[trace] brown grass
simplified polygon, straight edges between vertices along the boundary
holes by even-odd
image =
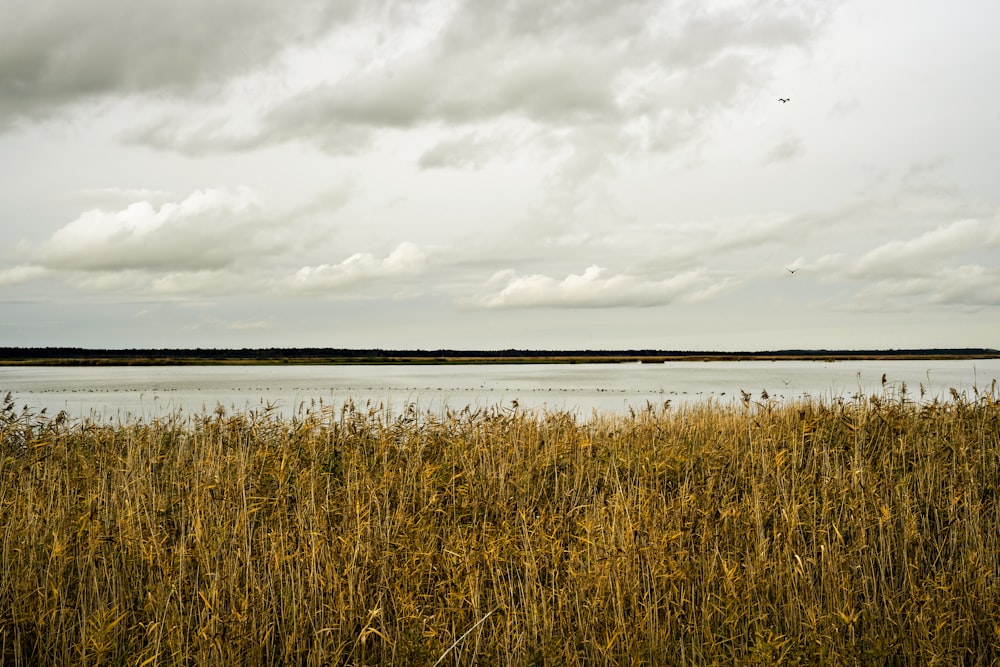
[[[266,412],[110,424],[39,418],[6,410],[0,418],[0,661],[4,664],[304,664],[970,664],[994,664],[1000,657],[1000,405],[991,396],[922,406],[896,399],[652,408],[629,416],[552,414],[498,409],[433,416],[368,409],[319,410],[284,420]]]

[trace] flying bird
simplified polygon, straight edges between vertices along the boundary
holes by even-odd
[[[786,271],[787,271],[791,274],[792,274],[796,273],[799,269],[798,267],[794,268],[787,268],[786,266]]]
[[[779,98],[779,101],[783,103],[787,103],[790,99],[791,98]]]

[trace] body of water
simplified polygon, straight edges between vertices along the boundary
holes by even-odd
[[[0,367],[0,393],[11,392],[19,410],[23,405],[36,412],[44,408],[50,416],[64,410],[74,417],[116,418],[165,416],[181,410],[186,413],[211,411],[221,404],[227,411],[256,410],[270,406],[285,415],[322,406],[340,407],[349,399],[359,406],[379,404],[397,414],[413,403],[421,412],[496,406],[564,410],[586,415],[594,410],[616,412],[653,405],[708,400],[723,404],[739,401],[743,390],[759,400],[763,392],[780,401],[808,397],[831,399],[859,395],[899,395],[904,389],[912,400],[951,400],[951,388],[972,399],[977,391],[988,392],[1000,376],[1000,359],[951,361],[816,361],[675,362],[659,364],[530,364],[524,365],[252,366],[100,367]]]

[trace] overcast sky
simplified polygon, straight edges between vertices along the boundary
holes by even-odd
[[[712,0],[335,0],[171,0],[0,0],[0,345],[114,347],[645,348],[742,350],[792,348],[1000,347],[1000,4],[991,0]]]

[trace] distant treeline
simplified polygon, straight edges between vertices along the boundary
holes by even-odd
[[[666,361],[675,360],[825,359],[834,360],[866,359],[963,358],[1000,358],[1000,350],[985,348],[944,348],[865,350],[819,350],[797,349],[766,351],[698,351],[645,349],[629,350],[535,350],[529,349],[473,350],[440,349],[436,350],[351,349],[343,348],[143,349],[96,349],[65,347],[0,347],[0,363],[91,364],[168,364],[191,363],[427,363],[507,361],[539,362],[543,361],[578,362]]]

